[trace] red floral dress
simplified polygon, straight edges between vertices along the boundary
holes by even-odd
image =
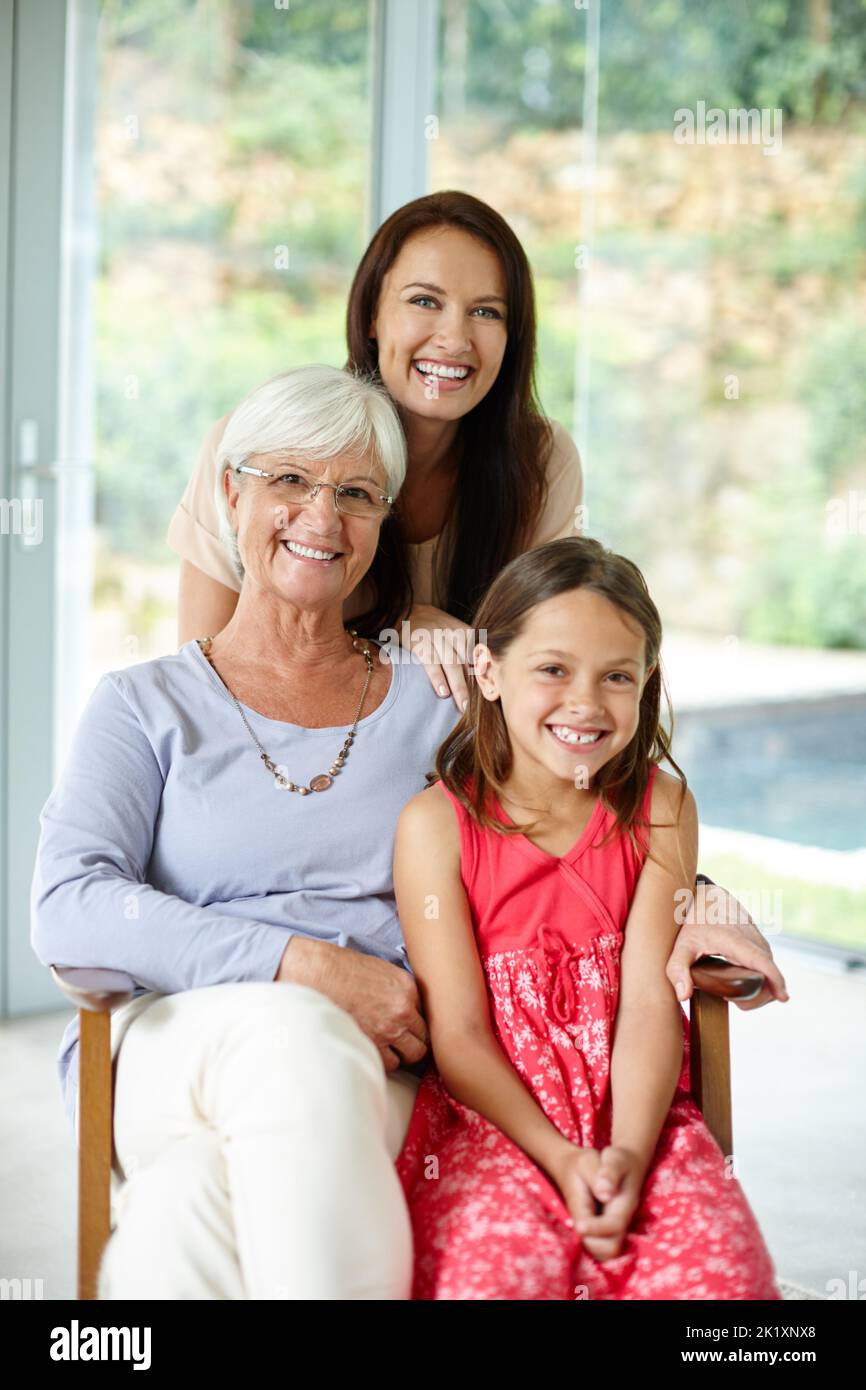
[[[415,1248],[413,1299],[482,1300],[576,1299],[779,1300],[773,1263],[739,1181],[726,1173],[725,1160],[689,1091],[689,1022],[683,1009],[684,1067],[620,1255],[600,1262],[584,1249],[561,1194],[543,1170],[500,1129],[449,1095],[432,1061],[422,1080],[397,1168],[411,1214]],[[611,1142],[611,1034],[617,1006],[624,927],[643,859],[620,834],[598,847],[613,819],[599,800],[578,843],[563,857],[552,856],[522,835],[506,837],[480,827],[440,782],[428,794],[449,796],[461,826],[461,874],[472,912],[495,1032],[503,1049],[551,1122],[573,1143],[600,1149]],[[645,806],[647,811],[656,769],[652,768]],[[510,824],[497,801],[496,815]]]

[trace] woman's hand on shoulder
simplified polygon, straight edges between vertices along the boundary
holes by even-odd
[[[410,648],[423,663],[433,688],[442,697],[452,696],[461,712],[468,698],[468,690],[465,666],[471,664],[472,654],[469,644],[472,639],[472,628],[433,605],[418,604],[413,606],[406,621],[409,627],[400,631],[401,643],[405,631]]]

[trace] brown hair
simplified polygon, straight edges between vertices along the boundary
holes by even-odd
[[[599,770],[595,784],[604,807],[616,816],[610,834],[626,833],[640,850],[648,847],[641,811],[648,784],[650,766],[666,759],[679,775],[685,795],[686,777],[671,756],[671,731],[662,725],[660,716],[662,694],[670,705],[659,658],[662,636],[661,620],[639,569],[632,561],[609,550],[595,539],[575,536],[556,540],[522,554],[504,568],[479,604],[471,624],[495,658],[501,658],[522,632],[530,611],[549,598],[580,588],[593,590],[635,620],[644,632],[646,667],[655,666],[641,693],[638,729],[629,744]],[[505,826],[488,806],[488,795],[500,796],[513,767],[513,753],[500,701],[487,701],[475,680],[469,679],[469,705],[435,755],[436,774],[479,824],[503,834],[526,833],[539,825]]]
[[[554,442],[550,425],[541,413],[535,385],[536,321],[532,277],[526,254],[507,222],[492,207],[465,192],[450,190],[419,197],[396,210],[375,233],[357,269],[350,292],[347,314],[348,369],[379,379],[377,340],[368,337],[369,326],[377,311],[383,280],[407,240],[417,232],[444,226],[456,227],[482,240],[498,254],[507,286],[507,344],[499,372],[488,394],[459,421],[461,447],[450,547],[440,546],[440,565],[447,565],[447,579],[440,573],[445,610],[466,623],[486,589],[503,567],[529,543],[547,495],[547,462]],[[413,604],[412,586],[398,498],[392,513],[383,523],[377,555],[368,571],[377,593],[377,605],[359,621],[368,632],[396,626]]]

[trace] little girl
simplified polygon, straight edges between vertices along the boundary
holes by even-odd
[[[660,619],[638,568],[589,537],[557,540],[519,556],[500,573],[478,608],[469,705],[435,759],[439,780],[407,804],[398,822],[394,870],[398,910],[429,1030],[433,1057],[421,1083],[397,1169],[410,1208],[415,1244],[413,1299],[779,1300],[774,1267],[750,1206],[689,1093],[688,1020],[665,974],[685,889],[694,886],[697,857],[697,808],[660,721]],[[666,757],[677,778],[658,767]]]

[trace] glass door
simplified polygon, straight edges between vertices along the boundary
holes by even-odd
[[[342,0],[326,6],[239,5],[229,0],[166,4],[159,0],[105,0],[94,9],[94,79],[81,85],[74,100],[89,110],[89,148],[78,146],[73,184],[92,177],[93,199],[82,203],[76,237],[94,248],[85,313],[79,314],[71,333],[92,362],[90,388],[95,491],[88,546],[91,566],[83,683],[88,690],[101,672],[169,653],[177,647],[177,559],[165,536],[207,430],[261,380],[297,364],[345,361],[345,305],[349,284],[366,241],[371,111],[369,72],[370,21],[368,0]]]
[[[10,1015],[57,1003],[58,993],[29,945],[29,892],[40,810],[53,780],[59,637],[57,594],[65,576],[59,567],[61,520],[67,488],[88,474],[88,461],[64,432],[63,363],[60,328],[65,277],[62,226],[65,119],[68,26],[65,6],[57,0],[5,1],[0,5],[0,128],[0,183],[5,193],[0,228],[3,249],[2,310],[3,513],[1,543],[3,609],[3,823],[2,827],[4,948],[3,1010]]]
[[[29,946],[29,897],[40,810],[61,767],[81,711],[101,673],[176,651],[178,558],[165,542],[168,525],[194,467],[205,432],[259,381],[302,362],[345,362],[345,306],[352,277],[385,197],[404,201],[424,189],[370,180],[400,89],[396,41],[410,19],[421,36],[418,4],[396,8],[391,0],[336,0],[326,6],[251,5],[214,0],[0,0],[0,252],[5,263],[0,408],[3,441],[2,620],[4,767],[2,862],[6,940],[3,1012],[15,1014],[60,1004],[58,993]]]
[[[519,234],[534,269],[539,319],[539,388],[544,411],[573,431],[586,475],[584,530],[640,564],[665,623],[664,657],[678,726],[675,753],[693,785],[702,817],[701,869],[733,890],[763,929],[866,952],[862,904],[866,880],[866,451],[866,302],[862,286],[866,247],[862,82],[866,28],[856,7],[800,6],[641,4],[636,0],[602,0],[589,6],[445,0],[440,12],[437,138],[431,142],[431,188],[460,187],[492,203]]]

